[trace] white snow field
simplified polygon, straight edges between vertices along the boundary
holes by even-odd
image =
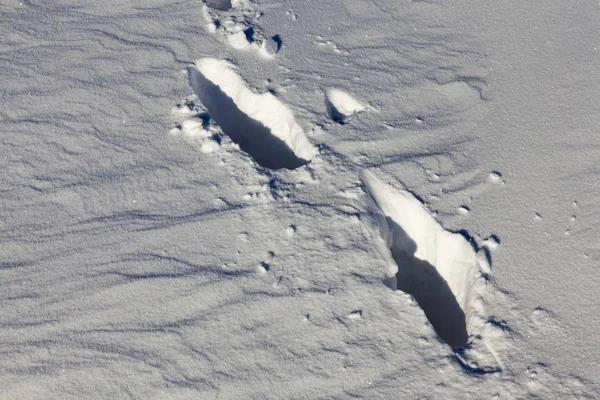
[[[135,2],[83,0],[1,0],[0,5],[0,94],[1,203],[0,216],[0,399],[600,399],[600,168],[600,4],[587,0],[519,2],[356,0],[140,0]]]

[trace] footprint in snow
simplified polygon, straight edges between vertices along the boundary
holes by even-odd
[[[230,0],[205,0],[202,10],[205,21],[205,25],[207,30],[212,33],[218,33],[225,37],[229,45],[234,48],[241,51],[256,51],[265,58],[271,58],[281,49],[282,43],[280,35],[267,35],[259,27],[257,23],[262,14],[253,3],[247,0],[237,0],[233,2]]]
[[[477,252],[469,241],[460,234],[447,231],[434,219],[420,201],[405,189],[398,189],[382,182],[371,173],[363,173],[363,182],[368,194],[366,201],[374,222],[383,239],[381,250],[390,263],[391,287],[412,294],[441,340],[453,347],[463,347],[482,330],[482,307],[479,292],[485,285],[484,271],[490,271],[485,252]]]
[[[227,61],[205,58],[196,61],[195,66],[189,69],[189,83],[213,120],[218,124],[224,133],[244,151],[254,158],[259,165],[271,169],[295,169],[309,163],[316,154],[316,149],[309,141],[289,108],[270,92],[259,94],[248,88],[234,66]]]

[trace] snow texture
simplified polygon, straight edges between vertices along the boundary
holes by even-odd
[[[591,399],[600,398],[599,299],[600,216],[597,212],[600,104],[594,100],[600,90],[596,2],[499,3],[474,1],[314,0],[72,1],[4,0],[0,5],[1,132],[0,295],[0,399]]]

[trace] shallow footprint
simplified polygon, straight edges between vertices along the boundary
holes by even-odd
[[[241,51],[255,51],[262,56],[268,59],[273,58],[277,52],[281,49],[282,43],[280,35],[267,35],[258,25],[258,21],[262,15],[262,13],[255,4],[247,0],[238,0],[233,2],[230,0],[205,0],[202,6],[202,13],[204,17],[206,29],[212,33],[217,33],[223,36],[231,47]]]

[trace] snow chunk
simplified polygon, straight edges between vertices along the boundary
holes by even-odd
[[[186,101],[172,109],[171,113],[176,121],[181,121],[173,128],[168,132],[175,136],[181,136],[195,143],[200,143],[200,150],[204,153],[212,153],[221,147],[219,138],[222,134],[219,128],[213,122],[205,111],[200,108],[192,101]]]
[[[251,44],[248,40],[246,33],[243,31],[239,31],[239,32],[232,34],[228,36],[228,41],[231,46],[238,50],[245,50],[249,49]]]
[[[493,183],[499,184],[502,180],[502,176],[499,172],[495,171],[494,171],[489,174],[489,180]]]
[[[339,89],[332,88],[327,91],[326,96],[326,105],[329,116],[332,120],[341,124],[344,124],[346,119],[356,113],[363,111],[365,107],[347,93]]]
[[[263,56],[270,57],[274,57],[275,54],[279,51],[281,43],[277,36],[275,36],[271,38],[267,38],[262,41],[261,48],[261,52]]]

